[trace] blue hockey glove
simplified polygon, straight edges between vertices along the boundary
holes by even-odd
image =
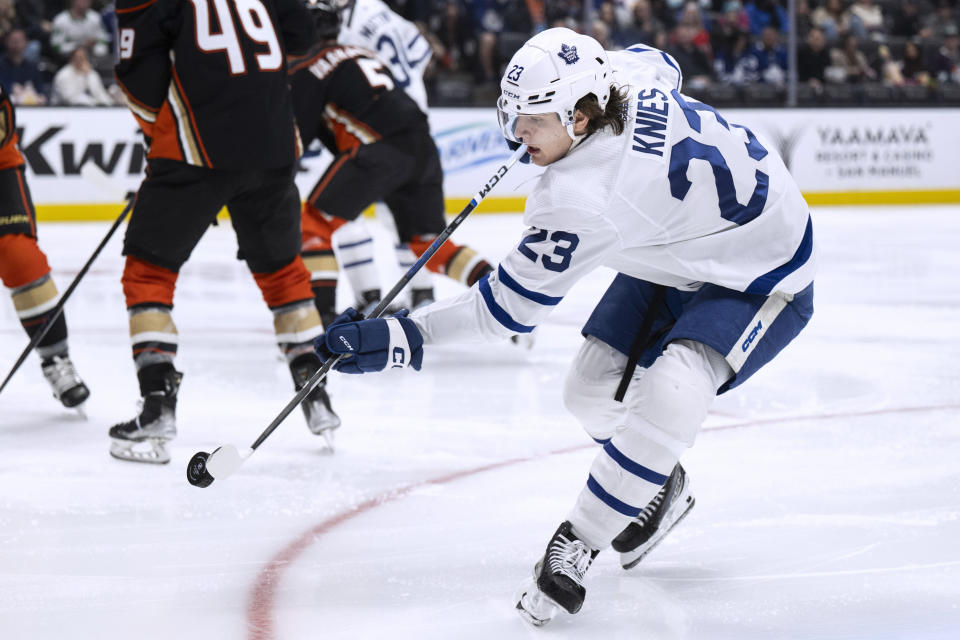
[[[423,357],[423,338],[413,321],[407,318],[408,311],[404,310],[390,317],[359,321],[360,314],[351,307],[331,323],[324,334],[314,340],[314,347],[318,355],[325,359],[339,355],[345,356],[332,368],[343,373],[358,374],[408,366],[420,371]]]

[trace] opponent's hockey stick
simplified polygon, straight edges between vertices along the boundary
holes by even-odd
[[[309,379],[246,451],[242,453],[233,445],[222,445],[210,453],[199,451],[188,462],[187,477],[189,484],[203,488],[213,483],[214,479],[224,478],[234,473],[273,432],[280,424],[326,376],[335,363],[339,361],[342,355],[325,361],[318,371]],[[511,168],[526,152],[526,147],[521,145],[474,196],[469,203],[437,237],[417,261],[381,300],[368,317],[379,318],[388,306],[414,276],[419,271]]]
[[[95,250],[61,297],[38,332],[34,334],[30,341],[0,386],[1,393],[10,380],[32,351],[47,334],[62,312],[65,304],[94,261],[120,225],[130,212],[134,202],[131,197],[118,217]],[[106,179],[103,173],[91,163],[86,163],[81,172],[84,178],[96,182],[100,182]],[[87,166],[92,168],[87,170]]]

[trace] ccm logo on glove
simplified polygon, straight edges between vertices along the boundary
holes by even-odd
[[[351,308],[329,325],[326,333],[314,341],[315,350],[321,358],[342,357],[332,368],[345,373],[357,374],[409,366],[417,370],[421,368],[423,353],[423,338],[414,322],[406,317],[406,310],[385,319],[361,320],[358,312]]]

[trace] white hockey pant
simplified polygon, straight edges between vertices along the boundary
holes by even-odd
[[[673,341],[648,369],[635,372],[622,404],[612,400],[628,358],[601,341],[588,337],[579,352],[565,381],[564,403],[594,439],[607,442],[592,463],[589,479],[568,518],[579,536],[595,548],[602,549],[652,500],[670,474],[682,453],[693,444],[718,388],[733,375],[733,370],[720,354],[703,344],[688,340]]]

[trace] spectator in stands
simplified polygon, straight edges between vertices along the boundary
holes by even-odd
[[[828,42],[832,43],[838,41],[842,33],[849,31],[849,17],[842,4],[841,0],[825,0],[823,5],[814,10],[812,17],[813,24],[823,30]]]
[[[684,77],[684,87],[694,90],[708,86],[712,78],[712,63],[707,53],[701,48],[696,46],[693,41],[696,34],[696,28],[688,25],[678,24],[672,32],[672,41],[667,50],[675,59],[679,65]]]
[[[597,19],[595,20],[593,37],[604,46],[605,49],[610,50],[622,49],[636,42],[630,40],[630,34],[622,27],[613,3],[608,1],[603,1],[600,5],[597,12]],[[598,37],[597,23],[603,24],[600,28],[606,30],[607,42]]]
[[[668,4],[668,0],[650,0],[650,6],[652,13],[656,18],[664,27],[666,31],[671,32],[676,25],[677,21],[674,9]],[[676,5],[681,4],[678,1]]]
[[[881,7],[872,0],[855,0],[848,10],[850,30],[861,39],[865,39],[877,34],[882,34],[884,29],[884,22]]]
[[[796,0],[796,6],[795,25],[798,41],[805,40],[810,30],[813,26],[812,14],[808,0]]]
[[[69,63],[59,70],[55,76],[53,84],[54,103],[78,106],[107,106],[115,103],[106,90],[98,73],[92,68],[85,47],[78,46],[73,49]]]
[[[499,81],[500,74],[498,49],[497,51],[498,35],[504,31],[528,34],[532,31],[532,23],[527,5],[525,0],[473,0],[474,27],[478,40],[478,55],[480,66],[480,82],[485,83],[494,83]]]
[[[761,35],[766,27],[772,27],[781,32],[786,33],[788,28],[788,15],[778,0],[751,0],[745,4],[745,9],[748,15],[750,24],[750,31],[753,36]]]
[[[594,39],[606,50],[613,50],[623,48],[615,45],[611,38],[611,33],[609,25],[601,19],[595,18],[592,22],[592,26],[589,32]]]
[[[912,38],[918,35],[921,29],[921,23],[920,14],[915,0],[902,0],[894,16],[890,32],[892,36],[903,38]]]
[[[960,32],[955,24],[947,24],[943,30],[944,37],[941,46],[933,52],[929,67],[934,79],[940,84],[949,82],[960,83]]]
[[[882,44],[878,47],[877,54],[877,59],[875,63],[876,71],[883,84],[887,86],[900,86],[904,84],[904,79],[901,70],[901,63],[893,58],[889,48],[886,44]]]
[[[631,44],[639,43],[652,44],[656,34],[665,30],[664,26],[653,13],[649,0],[636,0],[631,15],[632,21],[624,28],[625,34],[624,38]]]
[[[826,80],[825,76],[827,68],[831,65],[830,53],[826,45],[826,38],[824,32],[820,28],[814,27],[809,31],[805,43],[799,49],[797,63],[798,82],[807,83],[817,91],[821,91]]]
[[[13,0],[0,0],[0,35],[8,33],[16,23],[17,18],[15,4]]]
[[[471,17],[464,13],[460,2],[456,0],[449,0],[442,6],[440,11],[431,16],[429,23],[435,50],[435,58],[443,70],[455,72],[472,72],[479,78],[476,38]]]
[[[858,40],[855,34],[847,33],[842,38],[839,46],[831,49],[831,57],[832,65],[838,69],[837,80],[842,82],[857,83],[875,79],[877,74],[868,62],[865,55],[858,47]]]
[[[715,17],[710,31],[711,47],[713,55],[715,73],[718,80],[725,82],[740,83],[742,79],[735,77],[736,65],[745,52],[749,42],[749,21],[740,1],[736,0],[727,0],[722,4],[723,11]]]
[[[54,52],[64,60],[71,59],[74,49],[81,46],[87,48],[92,56],[97,59],[109,57],[108,43],[109,37],[104,28],[100,14],[91,8],[91,0],[69,0],[68,8],[62,11],[55,16],[52,23],[51,44]]]
[[[787,48],[780,42],[778,29],[772,25],[764,28],[760,41],[752,44],[741,59],[739,65],[743,70],[742,79],[747,82],[759,82],[781,86],[786,83],[787,57]]]
[[[711,44],[710,39],[710,35],[706,27],[710,25],[705,21],[704,16],[697,2],[693,0],[687,0],[684,4],[679,16],[678,23],[690,27],[694,34],[692,41],[694,45],[702,50],[709,56],[711,55],[710,48]]]
[[[26,59],[39,63],[41,54],[50,55],[50,36],[52,29],[51,18],[53,14],[47,10],[45,0],[16,0],[16,8],[19,25],[25,30],[28,41],[28,46],[25,53]]]
[[[929,14],[924,21],[924,28],[921,34],[923,37],[937,40],[943,40],[947,35],[946,31],[958,24],[957,16],[949,0],[940,0],[935,11]]]
[[[901,65],[901,73],[905,84],[913,84],[926,86],[930,84],[930,76],[919,45],[915,40],[910,40],[905,43],[904,48],[903,59]]]
[[[25,55],[28,44],[27,36],[24,30],[18,27],[10,30],[5,39],[5,53],[0,59],[0,83],[6,90],[12,102],[16,105],[39,105],[46,104],[48,89],[40,71],[36,63],[27,59]]]

